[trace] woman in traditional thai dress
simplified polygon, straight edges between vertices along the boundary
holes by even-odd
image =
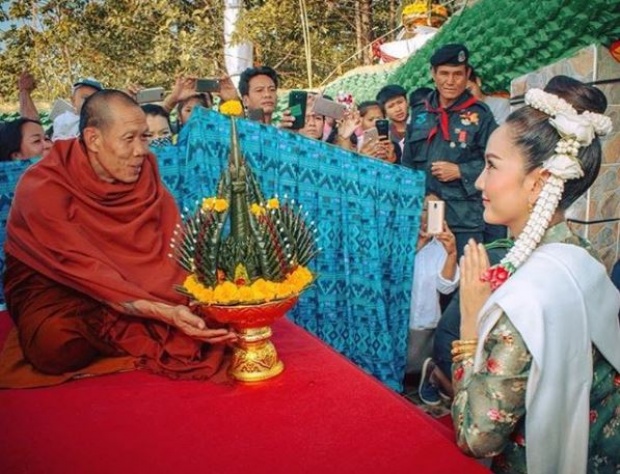
[[[486,152],[486,166],[476,183],[483,195],[485,222],[506,225],[516,239],[514,246],[499,264],[490,268],[484,247],[470,240],[461,261],[461,339],[454,342],[452,376],[455,392],[452,411],[459,447],[471,456],[491,458],[494,472],[523,473],[579,473],[620,472],[620,327],[617,318],[620,296],[586,242],[571,233],[564,219],[564,211],[591,186],[600,169],[602,152],[598,137],[611,132],[611,120],[603,114],[608,103],[600,90],[561,75],[551,80],[544,91],[536,88],[527,92],[524,107],[517,110],[491,135]]]

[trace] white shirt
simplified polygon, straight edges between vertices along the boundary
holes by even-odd
[[[415,258],[412,290],[411,295],[410,318],[409,329],[431,329],[436,327],[441,315],[438,291],[444,294],[450,294],[458,287],[460,276],[458,265],[452,281],[443,278],[441,273],[447,257],[447,252],[441,243],[433,237],[427,244],[417,251]]]
[[[69,139],[77,137],[79,134],[79,116],[71,111],[66,111],[55,118],[53,122],[53,133],[52,140],[55,141],[59,139]]]
[[[505,98],[490,96],[484,98],[484,103],[488,106],[492,113],[497,123],[500,125],[504,123],[511,111],[510,100]]]

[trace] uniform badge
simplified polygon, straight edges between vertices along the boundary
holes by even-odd
[[[450,142],[450,146],[451,148],[455,148],[456,146],[456,144],[454,142]]]
[[[465,62],[466,58],[465,52],[466,51],[462,50],[458,53],[458,62],[461,63]]]
[[[422,125],[426,122],[427,116],[428,114],[425,112],[423,112],[416,116],[415,123],[417,125]]]
[[[466,126],[473,124],[474,125],[478,125],[479,121],[479,114],[476,112],[466,111],[462,113],[461,112],[460,117],[461,123]]]

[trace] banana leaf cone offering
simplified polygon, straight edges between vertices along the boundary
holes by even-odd
[[[217,187],[217,195],[205,197],[194,212],[184,216],[171,241],[172,256],[189,274],[177,290],[190,297],[204,317],[231,325],[239,333],[239,340],[234,350],[230,373],[236,379],[247,382],[261,381],[281,373],[283,366],[269,338],[271,334],[270,323],[283,315],[296,303],[299,296],[316,278],[307,266],[318,252],[315,222],[306,223],[302,205],[276,197],[265,198],[254,174],[240,152],[235,119],[231,119],[231,150],[227,169],[223,171]]]

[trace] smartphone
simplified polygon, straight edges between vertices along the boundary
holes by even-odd
[[[445,201],[429,200],[427,203],[427,233],[433,235],[440,234],[443,230],[443,226],[445,218]]]
[[[211,93],[220,91],[220,80],[214,79],[196,79],[196,92],[203,93],[207,92]]]
[[[363,136],[362,146],[367,143],[371,141],[373,141],[378,140],[379,136],[377,129],[377,128],[373,127],[364,131]]]
[[[136,101],[140,104],[159,102],[163,101],[165,96],[165,91],[163,87],[154,87],[156,88],[141,89],[136,95]]]
[[[315,99],[313,109],[314,114],[332,118],[337,120],[342,119],[346,110],[346,106],[331,100],[329,100],[321,96],[317,96]]]
[[[63,99],[57,99],[54,103],[49,113],[49,118],[52,122],[57,117],[62,114],[68,111],[74,112],[74,109],[71,103]]]
[[[375,126],[377,130],[380,137],[389,137],[389,121],[386,119],[380,119],[375,121]]]
[[[305,121],[307,98],[307,92],[299,90],[294,90],[289,93],[289,101],[288,108],[291,114],[295,119],[291,127],[291,129],[297,130],[303,128],[305,125]]]
[[[250,120],[259,122],[264,123],[264,110],[261,108],[258,108],[254,109],[249,109],[247,118]]]

